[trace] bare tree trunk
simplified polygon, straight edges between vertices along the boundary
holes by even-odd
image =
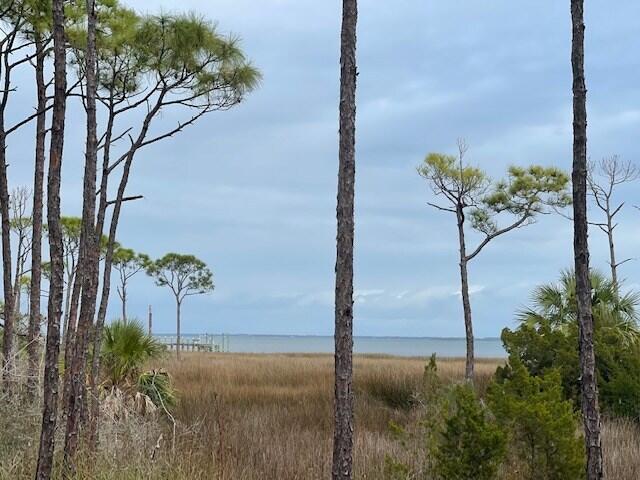
[[[70,317],[71,301],[72,292],[74,287],[75,271],[75,265],[76,264],[72,263],[72,273],[67,273],[67,288],[65,289],[64,312],[64,321],[61,326],[62,332],[62,338],[65,343],[65,349],[66,347],[66,334],[68,329],[69,321]]]
[[[176,324],[177,328],[176,347],[176,356],[178,360],[180,360],[181,340],[181,301],[176,296]]]
[[[14,285],[13,287],[14,291],[13,295],[14,309],[14,323],[19,322],[21,311],[21,289],[20,280],[23,273],[24,267],[24,262],[22,261],[23,251],[23,238],[19,238],[17,251],[16,254],[16,265],[14,279]]]
[[[64,350],[64,361],[65,371],[64,369],[62,407],[64,416],[68,415],[68,408],[70,404],[69,398],[71,390],[71,367],[77,322],[78,311],[81,289],[82,266],[84,253],[83,248],[79,248],[78,263],[76,267],[76,274],[71,285],[66,288],[71,288],[71,296],[70,305],[67,311],[65,325]]]
[[[123,321],[126,325],[127,321],[126,304],[126,283],[123,282],[121,291],[122,309],[122,315]]]
[[[40,298],[42,286],[42,218],[44,179],[45,147],[47,115],[45,111],[47,104],[47,90],[44,78],[44,72],[45,52],[40,35],[36,33],[35,39],[36,45],[36,66],[35,71],[38,100],[38,116],[36,120],[36,154],[33,181],[33,224],[31,252],[31,280],[29,304],[29,326],[27,351],[29,358],[29,392],[35,397],[37,386],[39,358],[38,338],[40,334]]]
[[[576,278],[576,294],[578,310],[580,363],[581,369],[582,412],[584,424],[587,459],[586,480],[595,480],[603,478],[603,469],[597,384],[595,372],[595,360],[593,336],[593,320],[591,307],[591,288],[589,274],[588,232],[586,195],[587,191],[587,132],[586,87],[584,73],[584,0],[571,0],[571,9],[573,30],[571,55],[573,74],[573,131],[574,135],[572,180],[573,184],[574,246]]]
[[[607,199],[607,235],[609,247],[610,261],[610,265],[612,277],[612,282],[617,293],[618,291],[617,264],[615,252],[614,239],[613,231],[614,227],[612,223],[612,218],[610,214],[609,207],[609,203]]]
[[[117,228],[123,199],[133,158],[132,153],[125,163],[121,180],[119,185],[113,212],[111,218],[107,246],[107,250],[105,255],[101,296],[96,323],[93,333],[93,351],[99,353],[93,355],[90,382],[91,391],[96,393],[92,396],[89,430],[89,441],[92,448],[97,448],[99,437],[99,401],[97,387],[100,368],[100,358],[103,329],[105,323],[110,291],[111,275],[116,239]],[[107,200],[106,196],[108,179],[109,157],[110,135],[113,117],[110,117],[109,125],[107,129],[101,186],[100,201],[96,226],[98,238],[102,235],[106,216]]]
[[[465,240],[464,223],[465,218],[462,206],[458,205],[456,209],[459,243],[461,286],[461,295],[462,299],[465,328],[466,348],[465,379],[469,382],[473,382],[474,376],[474,340],[468,278],[468,273],[467,269],[468,263]]]
[[[4,113],[0,118],[0,207],[1,225],[3,272],[4,302],[3,361],[3,388],[9,391],[11,387],[13,364],[14,318],[14,301],[12,277],[11,252],[9,194],[6,158],[6,137],[4,131]]]
[[[71,368],[71,388],[66,430],[64,455],[66,467],[73,471],[74,464],[79,438],[80,423],[82,418],[86,392],[85,375],[90,333],[94,320],[99,272],[99,245],[95,221],[96,208],[97,148],[96,93],[97,89],[96,72],[96,17],[95,0],[86,0],[88,22],[87,27],[87,43],[85,55],[86,98],[87,126],[85,164],[83,194],[83,204],[82,227],[80,243],[85,245],[85,256],[83,267],[80,314],[76,331]]]
[[[37,106],[39,113],[36,119],[36,139],[32,217],[33,219],[29,311],[28,344],[27,348],[29,363],[28,378],[30,394],[35,397],[38,384],[39,350],[38,339],[40,331],[41,283],[43,209],[43,191],[45,156],[46,122],[46,114],[45,110],[47,101],[44,74],[45,52],[40,35],[36,33],[35,39],[37,52],[35,73],[37,89]]]
[[[36,475],[36,480],[49,480],[51,476],[53,460],[58,401],[58,361],[60,342],[60,323],[63,295],[63,245],[60,221],[60,190],[66,103],[66,62],[64,20],[64,0],[52,0],[53,12],[54,64],[54,98],[49,167],[47,205],[51,267],[51,277],[48,304],[48,324],[46,345],[43,406],[43,415]]]
[[[339,162],[337,208],[337,230],[335,302],[335,384],[332,477],[335,480],[351,479],[353,475],[353,391],[352,387],[353,367],[352,361],[353,339],[353,268],[354,246],[355,145],[356,93],[356,79],[357,75],[356,50],[357,0],[343,0],[341,40],[341,58],[339,122]]]

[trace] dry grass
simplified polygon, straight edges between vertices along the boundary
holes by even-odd
[[[175,384],[182,397],[175,415],[189,425],[200,421],[204,444],[223,446],[223,453],[217,451],[211,457],[212,467],[222,471],[221,478],[246,479],[280,478],[291,479],[328,478],[330,473],[333,395],[333,358],[328,355],[189,355],[182,363],[171,360],[162,365],[174,374]],[[384,459],[387,454],[402,456],[404,452],[389,433],[389,420],[403,424],[413,422],[415,413],[410,408],[415,392],[419,391],[426,359],[377,356],[356,356],[354,368],[356,403],[355,469],[359,478],[383,478]],[[464,361],[452,360],[440,362],[440,375],[452,381],[462,380]],[[478,365],[479,384],[485,384],[495,370],[496,362],[484,361]]]
[[[180,363],[169,357],[152,367],[162,367],[171,372],[180,400],[173,412],[178,423],[175,454],[171,452],[171,426],[167,423],[161,449],[152,461],[149,455],[157,439],[157,430],[141,423],[103,430],[103,450],[98,458],[82,463],[77,478],[134,479],[140,478],[252,480],[263,479],[304,480],[330,477],[333,391],[333,358],[327,355],[186,354]],[[356,356],[354,366],[356,402],[355,472],[358,479],[384,479],[384,456],[391,455],[411,463],[408,452],[393,437],[388,426],[390,420],[402,425],[414,425],[419,413],[413,406],[415,392],[420,389],[426,359],[379,356]],[[607,421],[604,430],[607,478],[624,480],[640,478],[640,433],[636,424],[622,421]],[[34,444],[14,416],[14,421],[0,425],[8,432],[17,428],[22,440],[15,446],[3,442],[0,432],[0,478],[29,478],[34,459]],[[451,382],[462,381],[464,361],[455,359],[439,360],[438,367],[441,378]],[[499,361],[482,359],[476,367],[479,390],[484,391]]]

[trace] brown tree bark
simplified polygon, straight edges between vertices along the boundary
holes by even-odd
[[[357,0],[343,0],[341,39],[341,57],[339,123],[339,162],[337,208],[337,245],[335,298],[335,384],[332,477],[335,480],[351,479],[353,475],[353,406],[354,402],[352,385],[353,367],[352,361],[353,339],[353,282],[354,226],[355,163],[356,80],[357,76],[356,51]]]
[[[588,227],[587,218],[587,132],[586,87],[584,72],[584,0],[571,0],[572,28],[572,47],[571,56],[573,75],[573,168],[572,172],[574,229],[574,249],[579,330],[579,350],[580,356],[582,413],[584,425],[587,458],[586,475],[587,480],[595,480],[603,478],[603,469],[597,384],[595,372],[595,358],[593,336],[593,322],[589,273]]]
[[[62,401],[63,415],[66,417],[70,403],[69,399],[71,388],[71,376],[72,370],[70,366],[72,362],[78,314],[78,309],[80,300],[82,277],[82,266],[84,259],[84,245],[79,247],[78,262],[76,268],[76,274],[72,283],[66,288],[71,289],[70,305],[67,309],[63,341],[64,341],[64,363],[65,367],[63,381],[64,384]]]
[[[105,258],[103,275],[101,296],[95,325],[92,334],[93,352],[101,352],[102,335],[108,304],[113,256],[115,245],[116,226],[112,225],[109,233]],[[96,226],[96,234],[100,240],[103,234],[107,205],[107,192],[110,161],[110,150],[114,121],[113,104],[110,104],[103,154],[100,192]],[[99,382],[100,364],[100,355],[93,354],[90,376],[90,389],[93,394],[91,398],[89,420],[89,431],[88,436],[90,448],[97,449],[99,438],[99,394],[97,387]]]
[[[75,456],[78,446],[80,426],[85,400],[86,391],[85,376],[90,333],[95,313],[99,267],[99,245],[95,222],[96,206],[97,158],[97,142],[96,95],[97,90],[96,67],[96,15],[95,0],[87,0],[87,44],[85,54],[85,74],[86,84],[85,105],[87,117],[87,125],[83,198],[82,229],[80,243],[85,245],[82,280],[80,313],[76,331],[71,364],[71,383],[65,439],[64,457],[66,467],[73,471]]]
[[[14,327],[14,310],[11,256],[9,196],[6,156],[6,136],[4,130],[4,114],[0,114],[0,206],[1,226],[3,270],[4,305],[3,318],[4,322],[3,341],[3,361],[2,366],[3,388],[6,390],[10,389],[12,378]]]
[[[467,266],[468,268],[468,259],[466,249],[464,226],[465,217],[462,205],[458,205],[456,211],[459,241],[459,245],[461,284],[461,294],[463,306],[463,311],[465,327],[466,349],[465,376],[465,380],[469,382],[473,382],[474,376],[474,339],[470,298]]]
[[[63,277],[64,273],[62,232],[60,222],[60,190],[66,103],[66,65],[64,0],[52,0],[53,14],[54,70],[54,89],[53,112],[50,143],[47,206],[47,212],[49,232],[49,244],[51,263],[51,275],[48,305],[48,324],[46,344],[42,427],[35,480],[50,480],[52,471],[58,400],[58,363],[60,340],[60,321],[63,297]]]
[[[181,340],[181,304],[180,300],[176,297],[176,325],[177,329],[176,346],[176,354],[177,360],[180,360]]]
[[[13,360],[14,318],[14,310],[11,256],[10,199],[7,172],[6,147],[5,113],[11,88],[10,75],[9,69],[5,66],[2,98],[0,102],[0,215],[1,219],[0,232],[2,240],[3,287],[4,299],[4,316],[3,347],[2,351],[3,357],[2,369],[3,389],[10,389]],[[6,40],[2,54],[3,62],[6,66],[5,59],[11,54],[12,46],[16,36],[15,32],[11,32],[11,36]]]
[[[46,121],[46,86],[44,76],[44,69],[45,57],[44,46],[40,35],[36,33],[36,61],[35,74],[37,90],[37,106],[39,113],[36,119],[36,137],[35,160],[32,216],[33,220],[30,294],[29,305],[28,345],[27,349],[29,362],[28,378],[30,395],[35,396],[38,384],[39,350],[38,339],[40,332],[41,285],[43,207],[43,192],[45,157]]]

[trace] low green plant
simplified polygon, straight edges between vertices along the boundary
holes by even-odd
[[[101,354],[102,358],[102,369],[107,382],[112,386],[123,388],[135,387],[138,382],[138,376],[146,361],[160,357],[165,350],[162,344],[146,333],[142,325],[136,321],[129,321],[125,322],[118,320],[104,327],[103,341]]]
[[[556,370],[547,371],[543,376],[531,376],[518,357],[512,357],[505,368],[502,380],[490,386],[487,397],[489,406],[497,421],[509,434],[509,455],[511,463],[518,471],[518,478],[525,480],[577,480],[583,477],[584,467],[584,455],[583,440],[575,433],[579,430],[578,417],[574,411],[572,402],[564,399],[563,394],[560,373]]]
[[[141,393],[147,395],[156,406],[165,409],[176,405],[176,397],[173,389],[170,375],[166,371],[160,370],[152,370],[147,372],[143,372],[138,379],[137,389]]]
[[[435,470],[442,480],[491,480],[495,478],[498,470],[505,457],[506,449],[506,435],[499,426],[487,418],[487,411],[481,404],[471,386],[467,385],[458,385],[453,388],[453,410],[446,420],[440,443],[436,450],[435,458],[436,462]]]
[[[551,370],[559,371],[565,397],[572,400],[577,410],[580,404],[580,376],[578,343],[577,307],[575,297],[575,280],[571,272],[564,272],[559,282],[540,286],[534,291],[532,307],[519,314],[520,324],[516,330],[503,329],[502,340],[508,355],[518,358],[531,375],[540,376]],[[593,291],[592,298],[594,322],[594,342],[596,358],[596,370],[602,410],[609,415],[636,418],[640,415],[640,333],[637,308],[640,301],[638,294],[631,292],[619,295],[617,286],[597,272],[592,272],[591,277]],[[508,372],[498,369],[498,378],[504,378]]]

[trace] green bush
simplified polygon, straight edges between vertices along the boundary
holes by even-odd
[[[500,427],[487,420],[485,412],[471,387],[465,385],[453,387],[453,403],[454,411],[446,420],[441,442],[436,450],[436,471],[443,480],[490,480],[495,478],[497,471],[505,456],[506,436]]]
[[[520,326],[515,330],[503,329],[502,340],[506,350],[511,357],[519,359],[530,374],[536,376],[543,375],[550,370],[557,370],[560,375],[564,395],[573,401],[576,409],[580,406],[580,377],[575,295],[575,282],[571,273],[566,271],[558,284],[543,285],[534,291],[534,307],[519,314]],[[638,296],[632,292],[620,296],[611,282],[594,271],[591,276],[593,291],[594,339],[598,385],[602,410],[610,415],[633,417],[640,417],[640,333],[637,326],[637,314]],[[499,369],[498,378],[508,377],[507,370]]]
[[[579,427],[578,420],[571,401],[564,399],[559,371],[550,370],[543,376],[532,376],[518,359],[514,357],[506,368],[510,374],[500,383],[494,383],[490,388],[488,394],[488,403],[497,421],[509,434],[509,456],[514,465],[524,465],[523,471],[519,471],[518,478],[536,480],[551,479],[577,480],[583,477],[584,467],[584,450],[583,441],[576,433]]]
[[[137,389],[139,392],[148,396],[155,405],[162,409],[166,409],[175,405],[177,400],[171,382],[171,378],[167,372],[160,370],[153,370],[143,373],[139,376]]]
[[[103,373],[110,385],[125,389],[132,386],[136,386],[140,370],[147,361],[161,356],[164,351],[163,345],[146,333],[142,325],[136,321],[125,322],[118,320],[104,327],[103,339],[101,355]]]

